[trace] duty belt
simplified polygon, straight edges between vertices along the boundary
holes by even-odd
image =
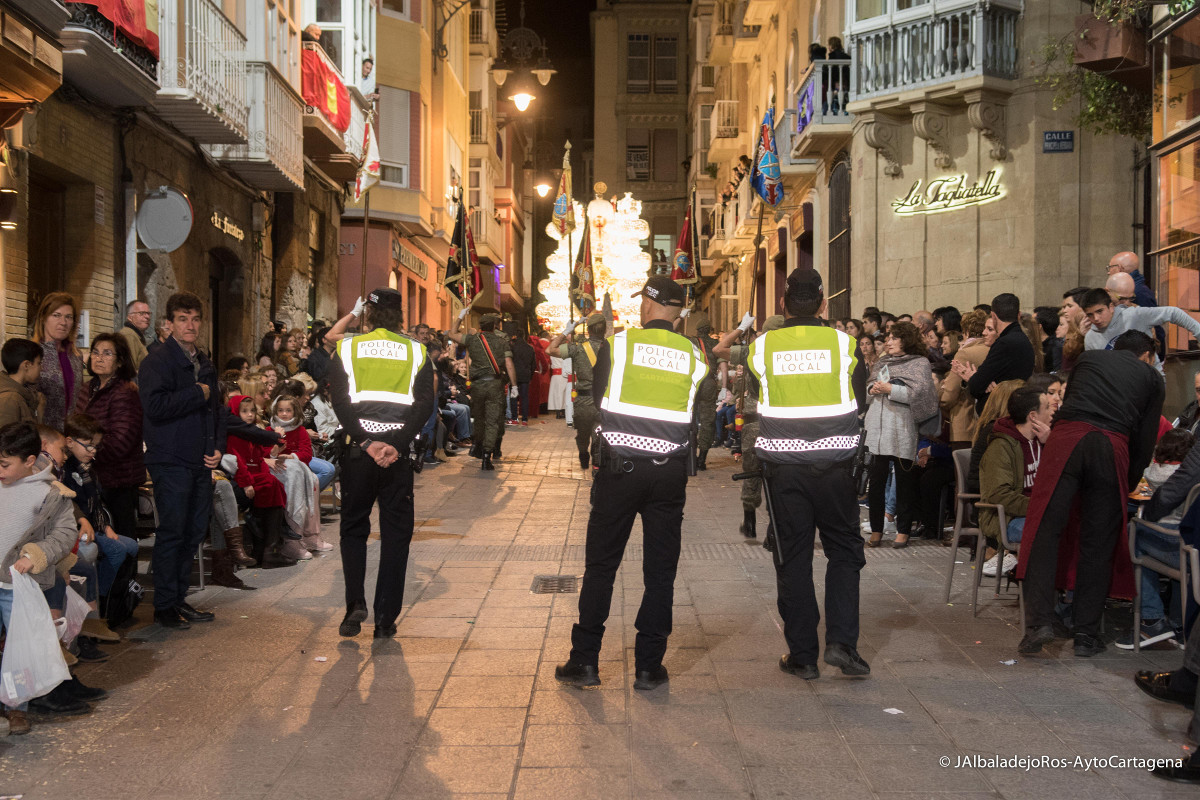
[[[640,436],[619,432],[604,431],[602,435],[609,445],[644,451],[647,457],[651,459],[655,455],[666,455],[687,447],[686,444],[650,437]]]

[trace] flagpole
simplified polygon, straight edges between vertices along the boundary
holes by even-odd
[[[568,262],[571,274],[568,278],[569,322],[569,326],[573,330],[575,322],[574,317],[574,310],[575,306],[570,297],[570,278],[574,276],[575,268],[575,260],[571,257],[573,254],[573,228],[568,230]],[[573,209],[569,198],[568,197],[569,213],[573,214]]]
[[[753,242],[754,250],[754,255],[752,267],[752,283],[751,302],[749,312],[752,315],[756,315],[756,299],[757,281],[758,255],[763,239],[762,230],[766,204],[766,200],[760,200],[760,207],[757,224],[757,231]],[[765,267],[765,257],[764,259],[764,269]]]
[[[367,261],[369,237],[368,238],[370,217],[370,198],[369,189],[364,194],[364,205],[363,228],[361,255],[361,268],[360,297],[365,300],[367,293]],[[362,321],[360,320],[359,324],[361,332]]]

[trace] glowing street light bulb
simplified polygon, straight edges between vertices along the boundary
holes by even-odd
[[[534,98],[534,96],[526,92],[521,92],[511,97],[518,110],[523,112],[527,109]]]
[[[539,197],[544,198],[548,195],[552,187],[548,184],[544,182],[539,183],[534,187]]]

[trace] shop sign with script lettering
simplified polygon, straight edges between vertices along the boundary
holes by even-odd
[[[1005,194],[1005,186],[1001,183],[999,170],[991,170],[976,183],[968,183],[966,174],[936,178],[925,183],[919,179],[915,181],[905,197],[893,201],[892,206],[895,213],[904,215],[937,213],[985,204],[1002,198]]]

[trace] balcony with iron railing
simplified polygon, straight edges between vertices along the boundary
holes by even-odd
[[[339,129],[329,118],[324,111],[312,103],[324,101],[324,84],[321,84],[317,99],[305,95],[311,91],[307,88],[301,93],[304,103],[303,126],[305,155],[314,158],[326,158],[346,151],[345,131]],[[326,74],[332,73],[340,79],[340,72],[318,42],[304,41],[302,57],[319,59]],[[347,95],[351,94],[347,87]]]
[[[496,128],[493,116],[489,109],[475,108],[470,108],[470,144],[477,144],[490,145],[493,139]]]
[[[789,147],[784,151],[784,143],[779,143],[781,159],[786,152],[793,158],[819,158],[849,139],[852,131],[853,116],[847,111],[853,70],[852,61],[844,60],[819,60],[812,62],[802,80],[797,96],[794,114],[795,125],[788,131]]]
[[[720,163],[737,157],[743,149],[739,136],[739,100],[720,100],[715,102],[711,119],[711,138],[708,149],[708,160],[713,163]]]
[[[162,0],[159,5],[159,31],[160,53],[156,106],[158,113],[184,133],[203,143],[243,143],[247,141],[249,116],[245,37],[211,0]]]
[[[366,155],[365,131],[367,121],[373,113],[372,105],[352,86],[349,92],[351,100],[351,112],[347,129],[342,135],[343,149],[335,151],[327,155],[314,158],[314,163],[334,181],[344,183],[353,181]]]
[[[71,15],[58,37],[63,47],[63,73],[72,85],[90,97],[115,107],[152,105],[158,89],[158,58],[153,52],[132,40],[101,12],[96,5],[72,2],[65,4]]]
[[[988,80],[1015,81],[1019,72],[1018,49],[1022,0],[940,0],[853,23],[850,37],[854,66],[850,100],[855,102],[947,84],[967,83],[963,90],[982,87]]]
[[[735,8],[733,19],[733,44],[730,59],[731,63],[751,63],[760,51],[758,39],[762,26],[758,24],[753,24],[747,18],[747,11],[750,5],[749,0],[741,0]]]
[[[491,56],[496,55],[497,34],[494,14],[492,8],[472,8],[470,12],[469,25],[469,36],[472,54]]]
[[[247,144],[238,145],[207,145],[209,154],[238,174],[254,187],[269,191],[302,191],[304,187],[304,160],[302,126],[304,104],[297,92],[278,72],[273,65],[262,62],[246,62],[250,97],[249,132]]]
[[[733,48],[733,13],[734,9],[732,0],[719,0],[712,7],[707,46],[706,50],[708,63],[718,66],[729,66]]]
[[[503,227],[490,210],[482,206],[471,210],[469,218],[477,252],[495,263],[503,263],[506,259],[505,240]]]

